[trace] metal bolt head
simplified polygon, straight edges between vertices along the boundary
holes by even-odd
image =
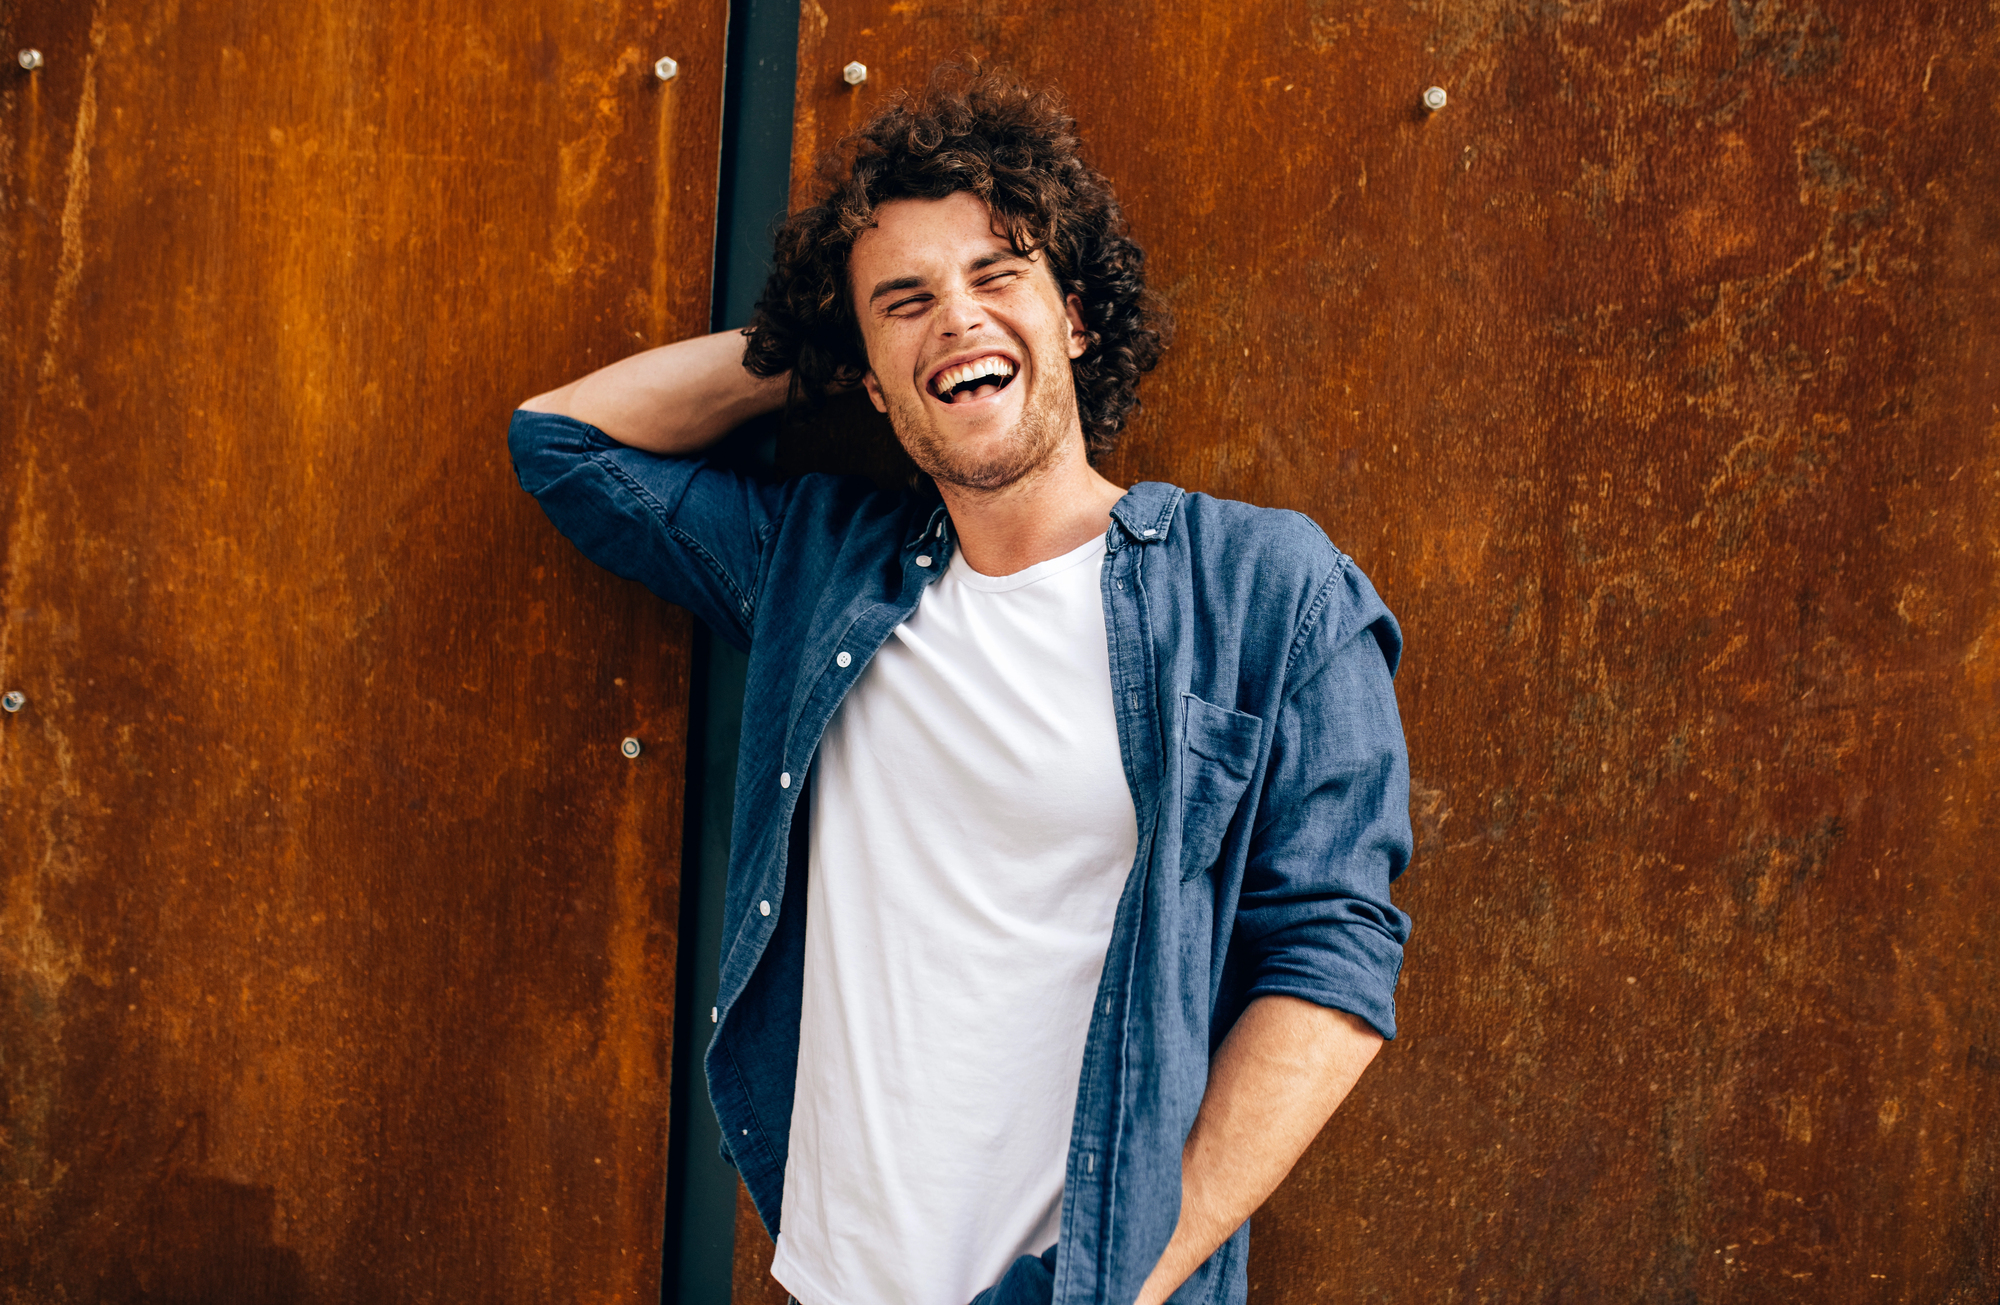
[[[669,56],[663,56],[654,64],[654,71],[658,80],[667,81],[677,76],[679,69],[677,61]]]
[[[17,690],[7,692],[0,696],[0,707],[10,714],[19,712],[26,704],[27,699],[23,693]]]
[[[1448,98],[1444,88],[1437,86],[1431,86],[1422,93],[1422,102],[1426,111],[1434,113],[1441,110],[1446,106]]]
[[[622,741],[620,749],[623,755],[628,758],[636,758],[642,753],[642,743],[635,737],[627,737]]]
[[[858,85],[866,81],[868,74],[868,68],[859,61],[852,61],[845,65],[842,71],[842,76],[845,83],[851,86]]]
[[[22,69],[31,71],[39,69],[43,66],[43,55],[38,49],[27,48],[19,51],[18,56],[18,63]]]

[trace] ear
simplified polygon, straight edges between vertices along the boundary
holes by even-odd
[[[1083,323],[1080,297],[1073,293],[1066,296],[1065,309],[1070,328],[1067,345],[1068,355],[1072,361],[1078,358],[1087,350],[1089,337]]]
[[[870,369],[862,378],[861,383],[878,412],[887,413],[887,406],[880,385],[874,372]]]

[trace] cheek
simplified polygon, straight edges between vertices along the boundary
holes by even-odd
[[[865,343],[871,371],[876,377],[888,379],[877,382],[893,389],[911,383],[922,341],[921,331],[911,329],[908,322],[892,321],[879,327]]]
[[[1058,299],[1038,305],[1045,314],[1047,338],[1073,360],[1081,355],[1084,350],[1084,339],[1077,331],[1066,310],[1066,305]]]

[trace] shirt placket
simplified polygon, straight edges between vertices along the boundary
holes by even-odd
[[[1119,1156],[1115,1144],[1128,1103],[1124,1086],[1129,1006],[1144,914],[1142,910],[1158,809],[1159,736],[1143,577],[1150,539],[1132,539],[1116,524],[1110,530],[1101,578],[1110,671],[1121,756],[1137,819],[1138,837],[1133,870],[1119,904],[1085,1050],[1065,1184],[1055,1300],[1097,1300],[1115,1248],[1117,1225],[1111,1216]]]
[[[925,587],[948,566],[953,546],[943,505],[936,506],[918,537],[902,546],[905,599],[871,604],[851,621],[837,641],[808,638],[808,647],[823,651],[831,641],[835,650],[828,656],[816,651],[821,663],[811,688],[787,727],[776,784],[780,813],[771,861],[766,865],[747,925],[756,931],[756,951],[740,974],[745,982],[753,972],[776,929],[789,869],[787,858],[792,844],[791,831],[811,760],[831,718],[892,631],[915,611]],[[726,993],[713,1018],[719,1023],[741,988]]]

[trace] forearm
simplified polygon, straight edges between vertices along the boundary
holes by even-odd
[[[756,378],[742,367],[744,340],[740,332],[728,331],[688,339],[630,356],[519,405],[523,409],[572,417],[596,427],[622,443],[656,453],[681,455],[699,450],[748,419],[776,409],[784,400],[788,378]]]
[[[1203,1101],[1183,1151],[1183,1188],[1179,1223],[1169,1245],[1138,1296],[1138,1305],[1159,1305],[1235,1231],[1276,1188],[1361,1075],[1383,1042],[1381,1036],[1357,1017],[1290,997],[1263,997],[1251,1003],[1214,1056]]]

